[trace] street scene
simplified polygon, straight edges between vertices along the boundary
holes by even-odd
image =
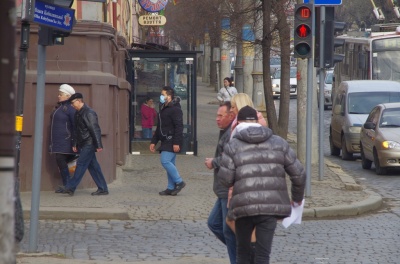
[[[5,37],[0,46],[0,264],[123,264],[399,264],[400,257],[400,1],[277,0],[1,0],[0,34]]]
[[[41,192],[41,211],[67,211],[73,219],[52,220],[48,219],[40,220],[38,240],[38,250],[51,256],[29,257],[29,253],[19,253],[18,263],[51,263],[56,260],[62,263],[142,263],[146,264],[165,263],[229,263],[226,249],[207,228],[207,217],[216,199],[212,189],[212,172],[203,165],[204,157],[212,157],[218,134],[215,119],[217,107],[214,91],[204,83],[198,82],[198,94],[199,156],[178,156],[177,163],[183,177],[187,183],[187,187],[175,197],[159,197],[158,192],[164,185],[163,171],[158,162],[158,155],[129,156],[130,162],[125,169],[122,177],[109,186],[110,195],[106,197],[89,197],[90,190],[80,190],[72,197],[58,195],[53,192]],[[383,203],[379,209],[364,213],[359,216],[346,216],[344,211],[339,211],[337,217],[306,217],[301,225],[293,225],[286,229],[279,223],[274,239],[270,263],[397,263],[400,256],[397,247],[400,234],[396,227],[400,213],[400,191],[392,186],[400,184],[400,179],[397,175],[378,176],[372,172],[366,172],[361,169],[360,160],[346,161],[329,156],[329,144],[325,144],[325,159],[331,167],[339,166],[343,169],[342,173],[351,176],[362,190],[345,190],[342,180],[325,165],[326,175],[322,181],[318,181],[317,168],[313,166],[311,197],[305,199],[305,208],[323,207],[328,211],[336,206],[343,206],[365,201],[371,197],[370,191],[382,197]],[[79,219],[84,213],[96,208],[105,208],[96,216],[103,219]],[[26,235],[20,246],[22,252],[26,252],[29,247],[29,221],[26,221]],[[120,220],[120,216],[111,215],[116,207],[127,213],[129,219]],[[291,115],[290,126],[290,134],[296,134],[296,115]],[[29,207],[30,193],[22,193],[23,205]],[[291,99],[290,104],[291,114],[296,112],[296,99]],[[328,123],[330,118],[331,110],[326,110],[324,114]],[[358,210],[355,204],[351,210]],[[372,206],[368,201],[364,206]]]

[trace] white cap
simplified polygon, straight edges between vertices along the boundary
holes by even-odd
[[[63,84],[59,87],[59,91],[60,91],[67,94],[71,95],[75,94],[75,91],[73,87],[67,84]]]

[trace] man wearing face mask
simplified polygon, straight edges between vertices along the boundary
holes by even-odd
[[[168,181],[167,189],[158,193],[161,195],[165,195],[176,196],[186,185],[182,179],[175,165],[176,155],[181,149],[183,138],[183,115],[180,104],[180,97],[174,98],[174,90],[168,86],[164,86],[161,91],[160,100],[161,105],[159,110],[157,128],[151,141],[150,147],[150,151],[154,152],[156,151],[155,147],[158,142],[161,141],[161,145],[158,149],[161,155],[161,163],[167,173]]]

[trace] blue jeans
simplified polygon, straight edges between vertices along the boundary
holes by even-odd
[[[69,181],[65,188],[70,190],[75,191],[77,187],[81,181],[87,169],[88,169],[92,178],[97,186],[99,190],[108,191],[107,183],[106,182],[100,166],[96,158],[95,152],[96,150],[93,145],[85,145],[80,150],[80,155],[77,161],[75,172],[73,177]]]
[[[254,264],[269,264],[273,238],[277,223],[277,218],[273,216],[263,215],[254,216],[238,218],[235,222],[236,235],[237,241],[237,264],[253,264],[250,262],[251,254],[251,236],[255,227],[256,229],[256,235],[255,258]]]
[[[152,128],[143,128],[142,126],[142,138],[146,138],[147,139],[152,138],[153,134],[152,136]]]
[[[219,240],[227,246],[228,253],[230,260],[230,264],[236,264],[236,238],[234,233],[226,223],[226,216],[228,211],[227,204],[228,199],[224,199],[218,198],[213,208],[210,213],[207,223],[209,228],[216,236]]]
[[[183,182],[182,181],[182,179],[175,165],[176,155],[176,153],[172,152],[165,151],[161,151],[161,153],[160,157],[161,163],[165,170],[166,170],[168,178],[168,184],[167,189],[171,190],[175,189],[175,184]]]

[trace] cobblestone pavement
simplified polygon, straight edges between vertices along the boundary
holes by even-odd
[[[82,214],[83,220],[40,220],[38,231],[38,251],[56,254],[51,257],[28,257],[26,253],[19,255],[18,262],[35,264],[44,263],[120,263],[211,264],[228,263],[226,249],[208,230],[206,220],[215,200],[215,196],[212,190],[212,172],[204,167],[204,157],[213,157],[218,134],[215,117],[218,105],[212,104],[215,94],[211,88],[199,83],[198,88],[198,133],[199,151],[198,156],[178,156],[177,165],[183,178],[187,182],[187,186],[177,197],[163,197],[158,195],[159,191],[165,189],[166,183],[165,173],[159,163],[159,155],[129,156],[125,168],[116,181],[109,185],[110,195],[101,197],[90,196],[91,189],[78,189],[73,197],[46,192],[41,192],[41,209],[56,208],[70,212],[70,216]],[[274,240],[271,263],[397,263],[400,258],[397,245],[400,241],[398,228],[393,228],[393,223],[399,222],[399,216],[390,212],[384,212],[341,220],[309,220],[285,230],[279,225]],[[361,189],[347,189],[340,167],[327,159],[323,181],[318,180],[318,167],[313,167],[311,180],[312,196],[306,199],[306,208],[328,208],[339,205],[348,205],[367,199],[370,194]],[[127,211],[130,220],[88,220],[83,213],[93,209],[104,211],[115,209]],[[29,248],[29,220],[26,220],[26,235],[21,245],[21,252],[27,252]],[[23,193],[21,197],[25,209],[30,205],[30,193]]]

